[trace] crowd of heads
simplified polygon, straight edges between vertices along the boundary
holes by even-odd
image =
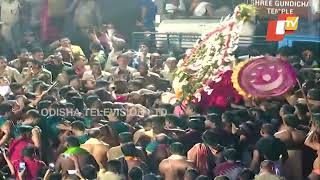
[[[248,49],[249,56],[268,54],[285,57],[295,69],[300,83],[282,97],[261,99],[255,98],[243,98],[239,104],[229,103],[227,108],[209,107],[204,108],[195,103],[185,103],[176,99],[172,87],[176,69],[183,60],[184,54],[180,50],[170,55],[162,52],[148,42],[142,42],[137,51],[130,49],[129,40],[118,34],[115,26],[109,23],[102,32],[89,31],[85,33],[88,42],[80,45],[67,37],[57,39],[52,43],[39,43],[37,34],[29,31],[23,34],[23,42],[19,43],[19,49],[15,49],[15,57],[1,46],[0,67],[0,141],[1,153],[0,164],[1,178],[7,179],[32,180],[36,179],[53,180],[63,179],[140,180],[154,180],[158,179],[173,180],[181,179],[188,180],[202,180],[215,179],[220,180],[287,179],[298,180],[306,178],[317,180],[320,176],[320,97],[319,51],[308,49],[281,48],[276,52],[265,52],[253,46]],[[192,6],[195,14],[199,14],[204,7],[206,14],[211,15],[212,5],[204,1],[194,1]],[[171,1],[173,6],[179,6],[178,1]],[[153,8],[147,2],[146,8]],[[176,7],[174,11],[180,10]]]

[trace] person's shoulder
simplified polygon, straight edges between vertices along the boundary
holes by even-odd
[[[129,66],[127,67],[128,71],[131,71],[129,72],[133,73],[138,71],[136,69]]]
[[[140,73],[138,72],[133,72],[132,76],[135,78],[140,77]]]
[[[63,62],[63,66],[66,68],[72,68],[72,64],[68,62]]]
[[[106,71],[102,71],[102,75],[105,76],[111,76],[112,74],[111,73]]]
[[[9,66],[5,67],[10,71],[15,71],[13,72],[18,71],[16,68]]]
[[[44,68],[42,69],[42,73],[46,74],[51,75],[51,72],[48,70]]]
[[[11,65],[16,65],[20,63],[19,59],[15,59],[13,60],[12,60],[9,62],[8,63],[9,67]]]
[[[149,72],[150,75],[156,77],[156,78],[160,78],[160,75],[156,73],[152,72]]]
[[[80,46],[76,45],[71,45],[71,48],[75,50],[80,50],[82,48]]]

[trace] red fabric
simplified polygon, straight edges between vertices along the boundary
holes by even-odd
[[[49,10],[48,4],[48,0],[45,0],[42,7],[41,12],[41,16],[40,20],[41,24],[41,37],[43,41],[48,42],[52,42],[60,38],[59,28],[57,27],[55,27],[50,19],[48,12]]]
[[[206,146],[204,144],[200,143],[194,146],[189,150],[187,155],[188,159],[194,162],[196,167],[200,172],[200,174],[204,175],[208,175],[209,170],[209,166],[207,162],[208,160],[208,150]]]
[[[127,102],[127,96],[117,96],[116,98],[116,102]]]
[[[32,146],[33,144],[34,143],[30,140],[25,138],[18,138],[20,139],[15,139],[10,143],[8,151],[9,151],[10,157],[11,162],[21,159],[22,155],[22,152],[24,148],[28,146]]]
[[[201,101],[199,102],[200,106],[204,109],[206,109],[209,107],[213,106],[221,108],[226,108],[230,105],[230,101],[232,98],[232,102],[237,103],[241,101],[242,97],[238,93],[233,87],[231,80],[232,72],[230,69],[229,71],[227,71],[221,75],[222,80],[218,82],[211,81],[208,85],[213,91],[211,95],[208,95],[207,92],[203,91],[201,93]]]
[[[26,166],[26,180],[33,180],[37,178],[38,177],[38,173],[41,168],[46,166],[44,162],[36,159],[23,158],[23,159],[15,161],[13,163],[15,170],[16,177],[18,175],[19,167],[19,163],[21,162],[25,162]]]

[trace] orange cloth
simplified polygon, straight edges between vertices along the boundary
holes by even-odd
[[[209,166],[207,162],[208,160],[208,149],[204,144],[200,143],[194,146],[189,150],[187,155],[188,159],[194,162],[196,167],[200,172],[200,174],[204,175],[208,175],[209,170]]]

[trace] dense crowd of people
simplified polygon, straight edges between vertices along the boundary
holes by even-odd
[[[35,1],[26,1],[30,8],[26,11],[19,11],[30,15],[28,20],[14,18],[8,4],[13,8],[25,1],[12,0],[1,0],[2,33],[0,47],[0,165],[1,179],[33,180],[37,179],[52,180],[68,179],[105,180],[176,180],[180,179],[189,180],[276,180],[285,179],[289,180],[320,179],[320,74],[315,68],[319,67],[319,51],[284,47],[275,52],[267,52],[253,46],[249,52],[250,57],[267,53],[286,58],[296,70],[302,87],[296,86],[283,97],[260,99],[242,99],[240,104],[234,104],[230,98],[226,108],[210,107],[204,108],[195,103],[190,102],[184,106],[176,99],[172,87],[175,71],[185,56],[178,53],[171,55],[161,53],[148,42],[140,44],[137,52],[127,47],[129,39],[118,30],[116,25],[109,23],[100,26],[100,30],[87,28],[90,24],[80,26],[83,23],[92,23],[92,19],[101,19],[94,16],[100,1],[86,0],[75,0],[67,6],[60,6],[64,1],[46,1],[45,5],[40,5]],[[85,29],[81,36],[87,38],[88,43],[73,43],[73,39],[64,35],[60,25],[62,16],[67,23],[69,19],[82,19],[71,24]],[[142,16],[138,25],[144,30],[152,32],[154,27],[155,5],[153,1],[143,0],[141,7]],[[212,8],[208,2],[194,1],[194,9],[197,3],[202,4],[204,13],[210,15]],[[57,14],[62,8],[69,8],[70,17]],[[23,30],[16,40],[15,33],[17,21]],[[171,12],[181,1],[172,1]],[[35,27],[26,28],[25,20]],[[48,13],[48,6],[55,10]],[[41,30],[35,31],[37,23]],[[5,16],[10,11],[11,19]],[[89,11],[90,6],[95,10]]]

